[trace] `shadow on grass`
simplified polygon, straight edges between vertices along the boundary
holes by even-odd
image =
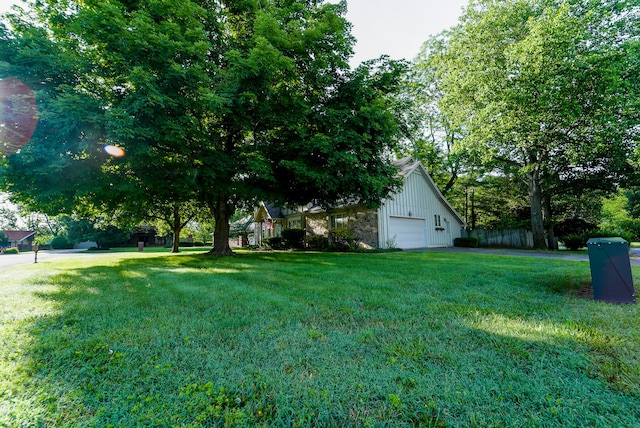
[[[598,329],[566,318],[566,301],[552,293],[564,293],[567,276],[582,276],[584,271],[546,262],[530,265],[508,258],[489,261],[453,255],[421,254],[352,255],[288,253],[253,253],[224,258],[192,255],[124,259],[112,267],[94,266],[45,277],[42,282],[56,288],[32,294],[54,306],[50,312],[15,327],[21,346],[15,369],[24,375],[16,380],[9,404],[9,421],[19,425],[87,425],[258,426],[346,426],[385,425],[404,426],[495,425],[501,426],[598,424],[604,414],[613,425],[635,425],[640,417],[633,393],[610,387],[598,379],[587,355],[595,342],[605,350],[607,335]]]

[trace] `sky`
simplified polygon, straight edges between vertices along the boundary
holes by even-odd
[[[388,55],[393,59],[402,59],[413,60],[417,55],[422,45],[429,37],[457,24],[463,8],[468,4],[468,0],[347,0],[348,10],[346,18],[353,24],[352,33],[357,40],[355,48],[355,54],[351,62],[352,67],[365,60],[376,58],[384,54]]]
[[[383,54],[388,55],[393,59],[414,59],[424,41],[428,39],[430,35],[434,35],[456,24],[463,8],[469,0],[347,0],[348,7],[347,18],[353,25],[352,33],[356,38],[355,54],[351,62],[351,66],[356,66],[362,61],[376,58]],[[20,2],[17,0],[0,0],[0,13],[7,11],[11,4]],[[328,0],[335,3],[339,0]]]

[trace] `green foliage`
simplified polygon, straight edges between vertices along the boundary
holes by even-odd
[[[478,246],[478,240],[477,238],[469,237],[462,237],[458,238],[454,238],[454,246],[459,247],[477,248]]]
[[[634,234],[626,231],[617,230],[619,231],[611,230],[605,230],[601,229],[585,233],[587,240],[591,238],[610,237],[620,237],[624,239],[630,243],[634,240]]]
[[[97,218],[93,219],[83,218],[78,219],[67,216],[63,216],[60,220],[63,225],[65,238],[71,242],[78,242],[93,241],[97,243],[98,247],[105,248],[112,246],[119,246],[125,244],[128,240],[130,236],[130,231],[122,229],[112,224],[107,223],[103,218]]]
[[[620,192],[602,200],[601,217],[599,227],[601,230],[614,231],[620,236],[623,234],[634,239],[640,238],[640,218],[634,217],[629,213],[628,209],[635,209],[630,202],[630,193],[622,191],[618,191]]]
[[[329,247],[332,251],[350,251],[355,250],[358,246],[358,240],[348,228],[337,228],[329,231],[328,235]]]
[[[634,187],[635,188],[628,189],[623,193],[626,197],[625,209],[632,218],[640,218],[640,188]]]
[[[284,243],[285,242],[283,238],[281,237],[272,237],[264,240],[265,245],[274,250],[283,250],[287,248]]]
[[[597,226],[584,220],[580,218],[569,218],[571,219],[566,219],[560,222],[556,223],[555,228],[556,235],[562,238],[563,237],[569,235],[583,234],[589,231],[597,229]]]
[[[313,198],[325,206],[348,197],[375,206],[401,182],[386,157],[400,139],[398,121],[389,107],[406,65],[383,58],[351,70],[348,63],[355,40],[350,33],[351,26],[344,18],[347,4],[318,1],[248,1],[211,4],[197,0],[115,3],[90,0],[67,6],[67,2],[35,3],[30,11],[10,17],[10,26],[0,26],[0,76],[16,75],[36,89],[41,110],[40,125],[31,143],[20,153],[10,157],[3,172],[4,185],[24,204],[48,213],[67,212],[74,205],[104,213],[126,211],[139,220],[152,215],[170,223],[174,236],[187,217],[183,208],[199,200],[215,218],[215,253],[228,254],[229,221],[237,207],[247,207],[258,198],[305,204]],[[112,158],[101,149],[105,143],[119,145],[126,155]],[[176,222],[175,209],[183,219]]]
[[[0,340],[0,391],[11,396],[0,407],[0,426],[288,426],[500,427],[567,426],[639,426],[640,363],[638,359],[640,319],[637,305],[608,305],[576,297],[579,290],[591,281],[588,264],[545,259],[437,252],[378,254],[241,253],[240,257],[214,258],[196,254],[145,253],[142,258],[133,248],[130,253],[110,251],[7,270],[0,286],[0,305],[4,314]]]
[[[329,240],[327,236],[319,235],[312,235],[307,238],[307,245],[310,250],[317,251],[324,251],[329,249]]]
[[[89,235],[90,239],[96,242],[99,248],[108,248],[114,246],[121,246],[126,244],[130,236],[130,232],[113,225],[101,225],[94,228],[93,232]]]
[[[572,233],[560,237],[560,239],[569,250],[577,250],[581,248],[585,248],[589,239],[593,238],[610,237],[621,237],[630,243],[634,240],[635,236],[633,233],[624,231],[617,231],[592,229],[581,233]]]
[[[3,250],[4,254],[19,254],[19,249],[16,247],[10,247]]]
[[[0,247],[7,247],[9,244],[9,239],[7,235],[2,232],[0,232]]]
[[[298,249],[304,249],[305,243],[306,229],[299,229],[293,228],[291,229],[286,229],[282,230],[283,245],[287,248]]]
[[[591,237],[584,233],[570,233],[565,235],[560,236],[560,239],[564,244],[567,249],[575,251],[580,249],[586,247],[588,239]]]
[[[51,240],[50,245],[52,249],[69,249],[73,248],[74,242],[70,241],[65,235],[59,235],[57,236]]]
[[[515,172],[527,185],[535,247],[544,247],[543,200],[564,195],[580,195],[592,188],[611,193],[619,183],[635,179],[636,145],[640,130],[639,87],[628,77],[637,74],[639,65],[637,43],[640,28],[631,2],[619,2],[602,14],[602,3],[555,0],[500,1],[478,0],[465,10],[460,24],[444,34],[443,49],[435,49],[430,60],[438,89],[443,93],[438,104],[455,129],[465,129],[463,143],[471,158],[476,159],[488,170],[497,170],[506,175]]]

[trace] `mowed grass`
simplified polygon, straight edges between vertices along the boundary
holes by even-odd
[[[246,253],[222,259],[191,252],[174,255],[159,253],[114,253],[86,255],[0,271],[0,426],[179,426],[410,426],[465,427],[471,426],[626,427],[640,426],[640,314],[637,305],[612,305],[579,298],[576,292],[590,282],[589,264],[544,259],[430,252],[378,254]]]

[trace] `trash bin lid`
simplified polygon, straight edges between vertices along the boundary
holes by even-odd
[[[628,245],[628,241],[620,237],[600,237],[598,238],[591,238],[587,241],[587,245],[594,245],[623,244]]]

